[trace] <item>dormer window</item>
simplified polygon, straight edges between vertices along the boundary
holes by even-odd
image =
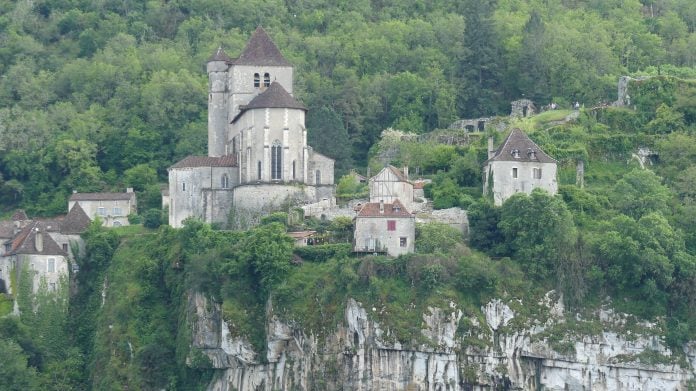
[[[260,87],[260,77],[259,73],[255,73],[254,76],[254,87],[256,88]]]
[[[536,160],[536,151],[530,148],[529,148],[527,152],[528,158],[532,160]]]
[[[270,74],[268,73],[264,73],[264,87],[269,87],[270,85]]]
[[[521,157],[519,155],[520,151],[517,149],[513,149],[511,152],[511,153],[513,157],[513,158],[517,158]]]

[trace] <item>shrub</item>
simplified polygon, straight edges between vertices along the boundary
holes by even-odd
[[[158,209],[149,209],[144,213],[143,218],[143,225],[147,228],[155,229],[159,227],[162,223],[162,212]]]

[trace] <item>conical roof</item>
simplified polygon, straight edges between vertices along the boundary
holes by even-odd
[[[515,127],[497,150],[492,158],[487,161],[515,161],[528,162],[551,163],[556,163],[556,160],[552,158],[548,155],[522,131]]]
[[[288,93],[279,82],[274,81],[266,90],[252,99],[248,105],[244,106],[244,109],[269,108],[290,108],[308,110],[305,106]]]
[[[241,55],[236,59],[230,61],[235,65],[250,65],[273,66],[292,66],[282,55],[276,46],[263,28],[259,26],[252,35]]]
[[[232,60],[225,52],[222,48],[223,47],[218,47],[218,49],[209,57],[207,62],[220,61],[228,62],[228,63],[232,61]]]

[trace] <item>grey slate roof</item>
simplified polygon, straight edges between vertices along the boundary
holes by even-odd
[[[519,129],[515,127],[496,151],[493,157],[487,160],[487,162],[494,161],[509,161],[528,162],[551,163],[556,163],[557,161],[548,155],[523,132]],[[518,157],[515,157],[513,151],[518,151]]]
[[[218,47],[218,49],[208,58],[207,62],[219,61],[223,61],[229,63],[233,60],[225,53],[225,51],[221,48],[223,47]]]
[[[191,155],[169,167],[169,169],[178,168],[208,167],[237,167],[237,160],[236,155],[228,155],[220,157],[200,156],[195,156]]]
[[[238,58],[230,61],[235,65],[249,65],[272,66],[292,66],[282,55],[276,46],[261,26],[259,26],[252,35],[245,48]]]
[[[73,207],[65,217],[62,221],[60,227],[60,232],[64,234],[80,234],[84,232],[91,223],[90,219],[79,203],[75,203]]]
[[[135,193],[127,193],[129,192],[121,193],[112,193],[103,192],[99,193],[73,193],[68,201],[107,201],[126,200],[130,200],[135,198]]]
[[[13,237],[15,233],[15,226],[13,221],[0,221],[0,239],[9,239]]]

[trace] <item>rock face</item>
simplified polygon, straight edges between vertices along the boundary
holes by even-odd
[[[668,362],[672,353],[654,336],[605,330],[591,335],[566,336],[563,352],[553,351],[546,332],[564,321],[562,303],[549,298],[540,304],[546,309],[545,321],[537,320],[533,326],[511,328],[517,314],[503,300],[494,300],[482,307],[483,318],[465,317],[454,302],[447,309],[431,308],[423,316],[422,338],[407,347],[392,341],[388,330],[383,329],[368,310],[351,298],[346,302],[344,323],[321,339],[279,319],[268,305],[266,331],[267,339],[266,352],[255,352],[252,346],[242,338],[230,335],[231,326],[222,319],[220,308],[199,294],[191,294],[189,300],[193,347],[207,356],[217,371],[207,389],[212,391],[301,390],[415,390],[442,391],[475,390],[685,390],[694,385],[694,365],[696,361],[696,342],[684,347],[686,360],[681,360],[682,366]],[[598,316],[604,326],[621,324],[625,319],[609,310],[602,310]],[[644,330],[649,330],[650,325],[644,324]]]

